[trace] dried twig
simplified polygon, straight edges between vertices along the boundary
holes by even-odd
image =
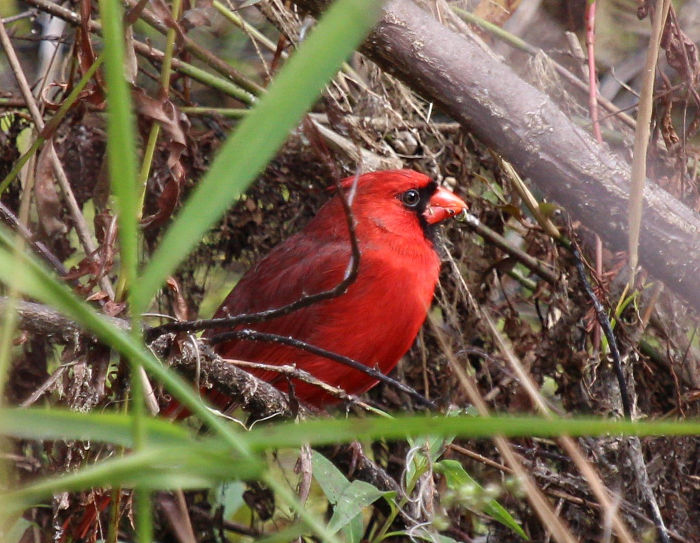
[[[75,197],[62,165],[53,145],[53,141],[47,141],[49,156],[55,176],[61,188],[78,235],[87,257],[92,258],[97,249],[84,217]],[[41,112],[40,112],[8,35],[2,23],[0,23],[0,40],[7,56],[19,87],[38,132],[43,131],[45,126]],[[114,300],[114,291],[108,277],[103,275],[100,279],[100,284],[110,298]]]
[[[620,354],[615,336],[609,319],[601,303],[590,284],[586,275],[580,252],[577,247],[572,245],[571,250],[579,276],[587,295],[593,304],[598,322],[601,326],[608,342],[613,363],[619,386],[624,416],[631,421],[632,413],[631,402],[623,369]]]
[[[586,40],[588,63],[588,75],[589,109],[593,127],[594,136],[597,141],[602,143],[603,139],[601,133],[598,115],[598,87],[597,83],[595,59],[595,22],[596,0],[587,0],[585,13],[586,33]]]
[[[630,289],[634,289],[634,282],[638,259],[639,244],[646,172],[647,150],[649,141],[654,89],[655,73],[661,36],[671,3],[671,0],[657,0],[652,23],[652,31],[643,72],[643,81],[641,86],[633,153],[633,158],[630,177],[631,183],[628,213],[629,233],[628,244],[630,273],[629,282]]]
[[[40,256],[60,275],[66,275],[66,270],[62,263],[42,242],[34,240],[32,233],[17,218],[1,201],[0,203],[0,219],[18,233],[26,243],[32,247],[36,254]]]
[[[371,367],[350,358],[307,343],[288,336],[260,332],[248,329],[242,329],[215,335],[209,340],[213,345],[234,340],[270,342],[289,346],[318,355],[361,372],[398,390],[405,393],[421,404],[433,409],[437,409],[437,405],[420,394],[410,387],[394,379]]]
[[[465,211],[463,215],[465,224],[486,240],[497,246],[524,265],[550,284],[557,284],[558,280],[558,276],[555,271],[550,268],[545,264],[518,248],[513,246],[502,236],[486,226],[474,215]]]
[[[490,315],[477,306],[467,287],[466,283],[462,277],[452,256],[448,252],[448,258],[457,277],[462,292],[471,308],[480,316],[480,320],[485,323],[494,341],[516,375],[520,384],[525,390],[538,411],[547,418],[552,418],[551,410],[542,397],[534,383],[495,325]],[[601,504],[604,511],[611,519],[619,538],[626,543],[633,543],[634,539],[625,524],[620,517],[608,494],[608,491],[593,467],[586,459],[574,441],[568,436],[561,436],[558,441],[573,461],[580,472],[586,480],[592,491]],[[479,394],[474,385],[469,385],[474,387],[473,394]]]

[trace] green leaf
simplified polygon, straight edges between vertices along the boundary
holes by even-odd
[[[417,415],[388,419],[381,417],[311,420],[296,423],[288,422],[256,428],[245,434],[246,443],[253,450],[264,450],[270,447],[297,447],[304,443],[320,445],[379,439],[405,439],[410,436],[429,435],[448,437],[453,436],[476,438],[485,438],[501,435],[508,437],[522,437],[527,436],[554,437],[563,435],[578,436],[629,435],[646,436],[659,435],[672,436],[700,434],[700,420],[670,421],[644,421],[632,422],[623,420],[594,418],[550,419],[533,416],[505,416],[477,417],[469,416],[447,417],[431,415]]]
[[[100,339],[124,356],[139,363],[150,373],[163,383],[171,394],[186,407],[196,414],[214,430],[223,437],[232,449],[241,452],[242,442],[237,437],[236,427],[224,422],[210,411],[191,387],[177,374],[160,363],[151,352],[146,350],[142,343],[131,337],[103,315],[99,314],[89,305],[80,299],[29,254],[16,255],[11,250],[13,239],[0,224],[0,280],[10,284],[20,292],[49,305],[60,311],[94,333]]]
[[[362,536],[362,510],[373,503],[378,499],[384,497],[388,500],[393,499],[395,493],[382,491],[370,484],[359,480],[350,482],[338,468],[316,450],[312,452],[312,464],[314,477],[330,502],[334,507],[334,511],[328,526],[329,532],[334,533],[342,529],[349,528],[345,535],[350,535],[349,540],[355,541],[358,531]]]
[[[134,130],[135,123],[133,117],[130,90],[124,75],[125,62],[123,13],[118,0],[100,0],[99,5],[104,38],[105,74],[107,85],[107,155],[111,186],[117,202],[121,261],[126,283],[130,286],[136,280],[137,260],[137,223],[136,160]],[[139,314],[144,308],[139,306],[130,308]]]
[[[110,443],[126,447],[133,447],[133,419],[128,415],[120,413],[81,413],[58,408],[45,409],[41,408],[8,408],[0,410],[0,435],[10,436],[23,439],[46,440],[80,440]],[[193,439],[192,434],[183,427],[171,423],[165,420],[149,418],[145,422],[146,439],[148,443],[159,444],[174,443],[181,444],[186,443]]]
[[[319,22],[316,28],[284,66],[256,107],[241,122],[235,133],[223,146],[209,171],[201,181],[166,234],[140,279],[134,286],[134,298],[140,306],[145,306],[166,279],[202,238],[207,230],[243,192],[270,159],[315,100],[325,84],[335,73],[342,62],[361,41],[376,21],[380,13],[381,3],[374,0],[340,0],[332,5]]]
[[[331,462],[322,455],[316,451],[312,451],[312,461],[313,475],[319,485],[326,496],[332,504],[336,504],[344,490],[350,485],[349,481],[341,471]]]
[[[436,436],[456,436],[474,438],[488,438],[498,434],[510,437],[536,436],[540,437],[620,435],[657,436],[700,435],[700,421],[693,419],[680,422],[668,421],[651,421],[635,422],[588,418],[562,419],[546,419],[538,417],[514,417],[506,416],[481,418],[470,416],[448,417],[419,415],[389,419],[381,417],[311,420],[295,423],[288,422],[260,427],[244,433],[231,431],[239,449],[246,449],[252,452],[269,450],[275,448],[293,448],[305,443],[321,445],[373,439],[405,439],[411,435],[419,436],[429,432]],[[54,409],[47,411],[40,409],[9,409],[0,409],[0,433],[44,439],[90,439],[129,446],[131,442],[126,430],[128,416],[116,414],[75,413]],[[148,419],[146,426],[148,440],[164,443],[168,440],[184,439],[188,433],[180,427],[164,421]],[[217,437],[208,440],[209,446],[230,447],[229,437],[224,440]]]
[[[484,491],[483,487],[466,472],[461,464],[454,460],[445,459],[435,464],[435,470],[444,475],[447,481],[448,489],[456,490],[465,485],[473,485],[479,490]],[[507,510],[500,505],[495,499],[490,499],[483,505],[483,512],[492,518],[510,529],[524,539],[529,540],[527,535]]]
[[[26,254],[16,255],[13,251],[13,237],[7,233],[6,228],[0,225],[0,279],[24,294],[35,298],[56,308],[82,325],[123,355],[137,362],[163,383],[173,396],[217,433],[227,449],[251,459],[246,441],[233,425],[226,423],[213,414],[182,378],[156,360],[152,353],[146,351],[142,343],[136,341],[104,316],[99,314],[90,306],[78,298],[30,255]],[[304,524],[321,537],[332,542],[336,540],[315,516],[304,509],[294,494],[283,485],[267,474],[260,477],[278,496],[298,513]]]
[[[538,207],[543,216],[551,219],[555,212],[562,208],[554,203],[545,202],[541,202]]]
[[[218,503],[223,506],[223,519],[230,519],[245,503],[243,496],[246,487],[245,483],[238,481],[234,482],[224,482],[219,485],[215,492],[215,498]]]
[[[412,454],[405,473],[405,481],[406,491],[410,494],[413,490],[420,477],[442,454],[446,445],[454,440],[454,435],[447,438],[432,436],[424,436],[417,438],[413,438],[407,439],[411,448],[416,454]]]
[[[8,531],[2,535],[2,541],[5,543],[19,543],[27,529],[35,525],[39,530],[39,526],[35,523],[20,517],[14,523]]]
[[[50,478],[0,496],[0,500],[13,510],[20,510],[30,505],[35,501],[59,492],[80,490],[103,486],[119,486],[132,487],[137,485],[141,488],[150,489],[200,488],[210,486],[221,480],[250,479],[260,477],[265,465],[259,459],[235,457],[229,450],[211,448],[205,443],[186,442],[180,445],[169,444],[165,446],[145,446],[141,449],[122,457],[110,459],[85,467],[74,473]]]
[[[380,498],[392,496],[393,498],[394,493],[382,491],[369,483],[359,480],[355,480],[350,483],[338,497],[334,505],[334,512],[328,527],[332,532],[334,532],[344,527],[357,517],[361,517],[361,513],[364,508],[370,505]]]

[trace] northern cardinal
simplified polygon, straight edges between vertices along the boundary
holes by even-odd
[[[435,247],[434,231],[438,223],[465,210],[467,206],[461,199],[426,176],[410,169],[369,173],[358,178],[351,207],[361,256],[357,277],[344,294],[269,321],[238,327],[293,337],[335,353],[341,354],[387,373],[392,370],[411,345],[427,314],[438,278],[440,263]],[[343,280],[351,258],[350,236],[340,197],[336,194],[318,212],[305,228],[276,247],[244,275],[219,308],[215,317],[224,317],[276,308],[295,301],[305,294],[313,294],[331,289]],[[222,357],[276,365],[293,364],[320,379],[351,394],[362,393],[376,384],[377,380],[361,372],[308,352],[280,344],[237,340],[219,344],[216,348]],[[319,407],[338,402],[337,398],[308,383],[294,382],[294,393],[299,400]],[[96,507],[88,509],[73,533],[83,538],[110,500],[104,496]],[[288,390],[288,380],[273,371],[252,371],[256,375],[283,390]],[[173,402],[162,412],[166,416],[181,413],[177,402]],[[218,404],[229,403],[222,396],[208,392],[209,399]],[[343,189],[348,191],[353,187],[355,178],[342,180]],[[210,338],[223,331],[215,330],[207,334]]]
[[[461,199],[423,174],[409,169],[364,174],[357,179],[351,207],[360,254],[358,274],[346,293],[269,321],[240,327],[292,337],[332,352],[344,355],[386,373],[390,372],[410,347],[426,317],[438,278],[440,262],[435,246],[434,232],[438,223],[465,210],[467,206]],[[313,294],[331,289],[343,280],[351,258],[351,242],[340,195],[336,194],[318,212],[305,228],[276,247],[243,276],[216,312],[215,318],[261,311],[286,305],[306,294]],[[317,378],[350,394],[360,394],[378,383],[377,379],[326,358],[290,346],[255,341],[234,340],[217,345],[221,357],[275,365],[294,364]],[[338,399],[310,384],[294,380],[294,393],[300,401],[317,406],[335,403]],[[288,391],[288,379],[273,371],[252,371],[281,390]],[[352,177],[342,181],[343,191],[349,192],[356,179]],[[223,331],[218,330],[207,334],[212,336]]]

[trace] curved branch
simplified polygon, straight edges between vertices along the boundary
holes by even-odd
[[[219,318],[172,322],[148,329],[144,333],[144,338],[148,342],[165,333],[176,332],[187,332],[225,328],[234,328],[238,325],[268,321],[275,318],[287,315],[303,308],[344,294],[357,278],[361,256],[355,228],[355,221],[351,208],[353,198],[359,176],[358,170],[348,196],[343,190],[338,179],[336,182],[344,212],[349,235],[351,254],[343,279],[333,288],[315,294],[305,295],[286,305],[280,307],[253,313],[248,313]]]

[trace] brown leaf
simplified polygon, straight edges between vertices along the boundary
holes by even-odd
[[[60,198],[56,189],[50,157],[50,146],[45,146],[42,150],[38,159],[35,177],[34,193],[38,214],[39,223],[43,232],[50,238],[67,233],[68,229],[62,219],[62,204]]]
[[[134,42],[133,27],[130,25],[125,28],[125,52],[124,65],[125,63],[124,73],[127,80],[130,84],[134,85],[138,74],[138,61],[134,47]]]
[[[300,503],[305,504],[309,495],[311,486],[313,473],[312,468],[312,452],[308,443],[301,446],[299,458],[295,466],[295,473],[302,475],[299,484],[299,488],[298,492]]]
[[[71,281],[82,277],[86,275],[96,274],[99,268],[96,262],[91,258],[84,258],[75,266],[70,269],[63,277],[67,281]]]
[[[166,282],[167,287],[175,294],[175,302],[174,307],[175,317],[180,321],[185,321],[189,320],[189,312],[187,303],[182,295],[179,285],[176,279],[172,277],[169,277]]]
[[[184,12],[181,19],[181,23],[187,32],[193,28],[202,27],[207,27],[211,26],[211,20],[207,12],[207,8],[195,7],[197,8],[190,9]]]
[[[112,317],[116,317],[122,313],[126,307],[126,303],[120,302],[116,302],[109,300],[104,304],[102,309],[105,314]]]
[[[150,7],[154,12],[165,24],[167,26],[174,29],[176,33],[176,40],[179,45],[181,43],[185,33],[185,30],[172,16],[171,10],[164,0],[150,0]]]
[[[700,65],[697,48],[695,44],[685,33],[679,26],[674,13],[669,13],[665,26],[661,41],[661,47],[665,49],[667,61],[674,69],[692,84],[693,84],[700,72]],[[673,6],[669,9],[673,10]]]
[[[669,103],[665,110],[661,125],[661,133],[667,148],[672,150],[680,141],[680,139],[673,124],[672,113],[672,103],[669,99]]]
[[[158,100],[147,95],[140,89],[135,89],[133,93],[134,101],[138,113],[160,124],[168,141],[167,146],[168,154],[167,163],[171,176],[166,182],[164,188],[157,201],[158,212],[142,220],[144,225],[156,227],[164,223],[171,215],[179,201],[182,187],[185,181],[185,172],[181,162],[181,156],[186,148],[186,140],[185,129],[178,110],[171,101],[166,99]]]
[[[501,27],[511,16],[520,3],[520,0],[481,0],[473,11],[474,15]]]
[[[519,220],[522,219],[522,213],[519,207],[512,204],[505,204],[507,205],[497,206],[497,207],[509,215]]]
[[[88,0],[81,0],[80,5],[81,23],[76,33],[76,39],[75,50],[81,73],[84,74],[95,61],[96,57],[92,43],[89,23],[92,17],[92,3]],[[104,104],[104,94],[102,90],[104,86],[99,70],[95,75],[93,81],[81,92],[80,101],[87,101],[94,105],[102,107]]]

